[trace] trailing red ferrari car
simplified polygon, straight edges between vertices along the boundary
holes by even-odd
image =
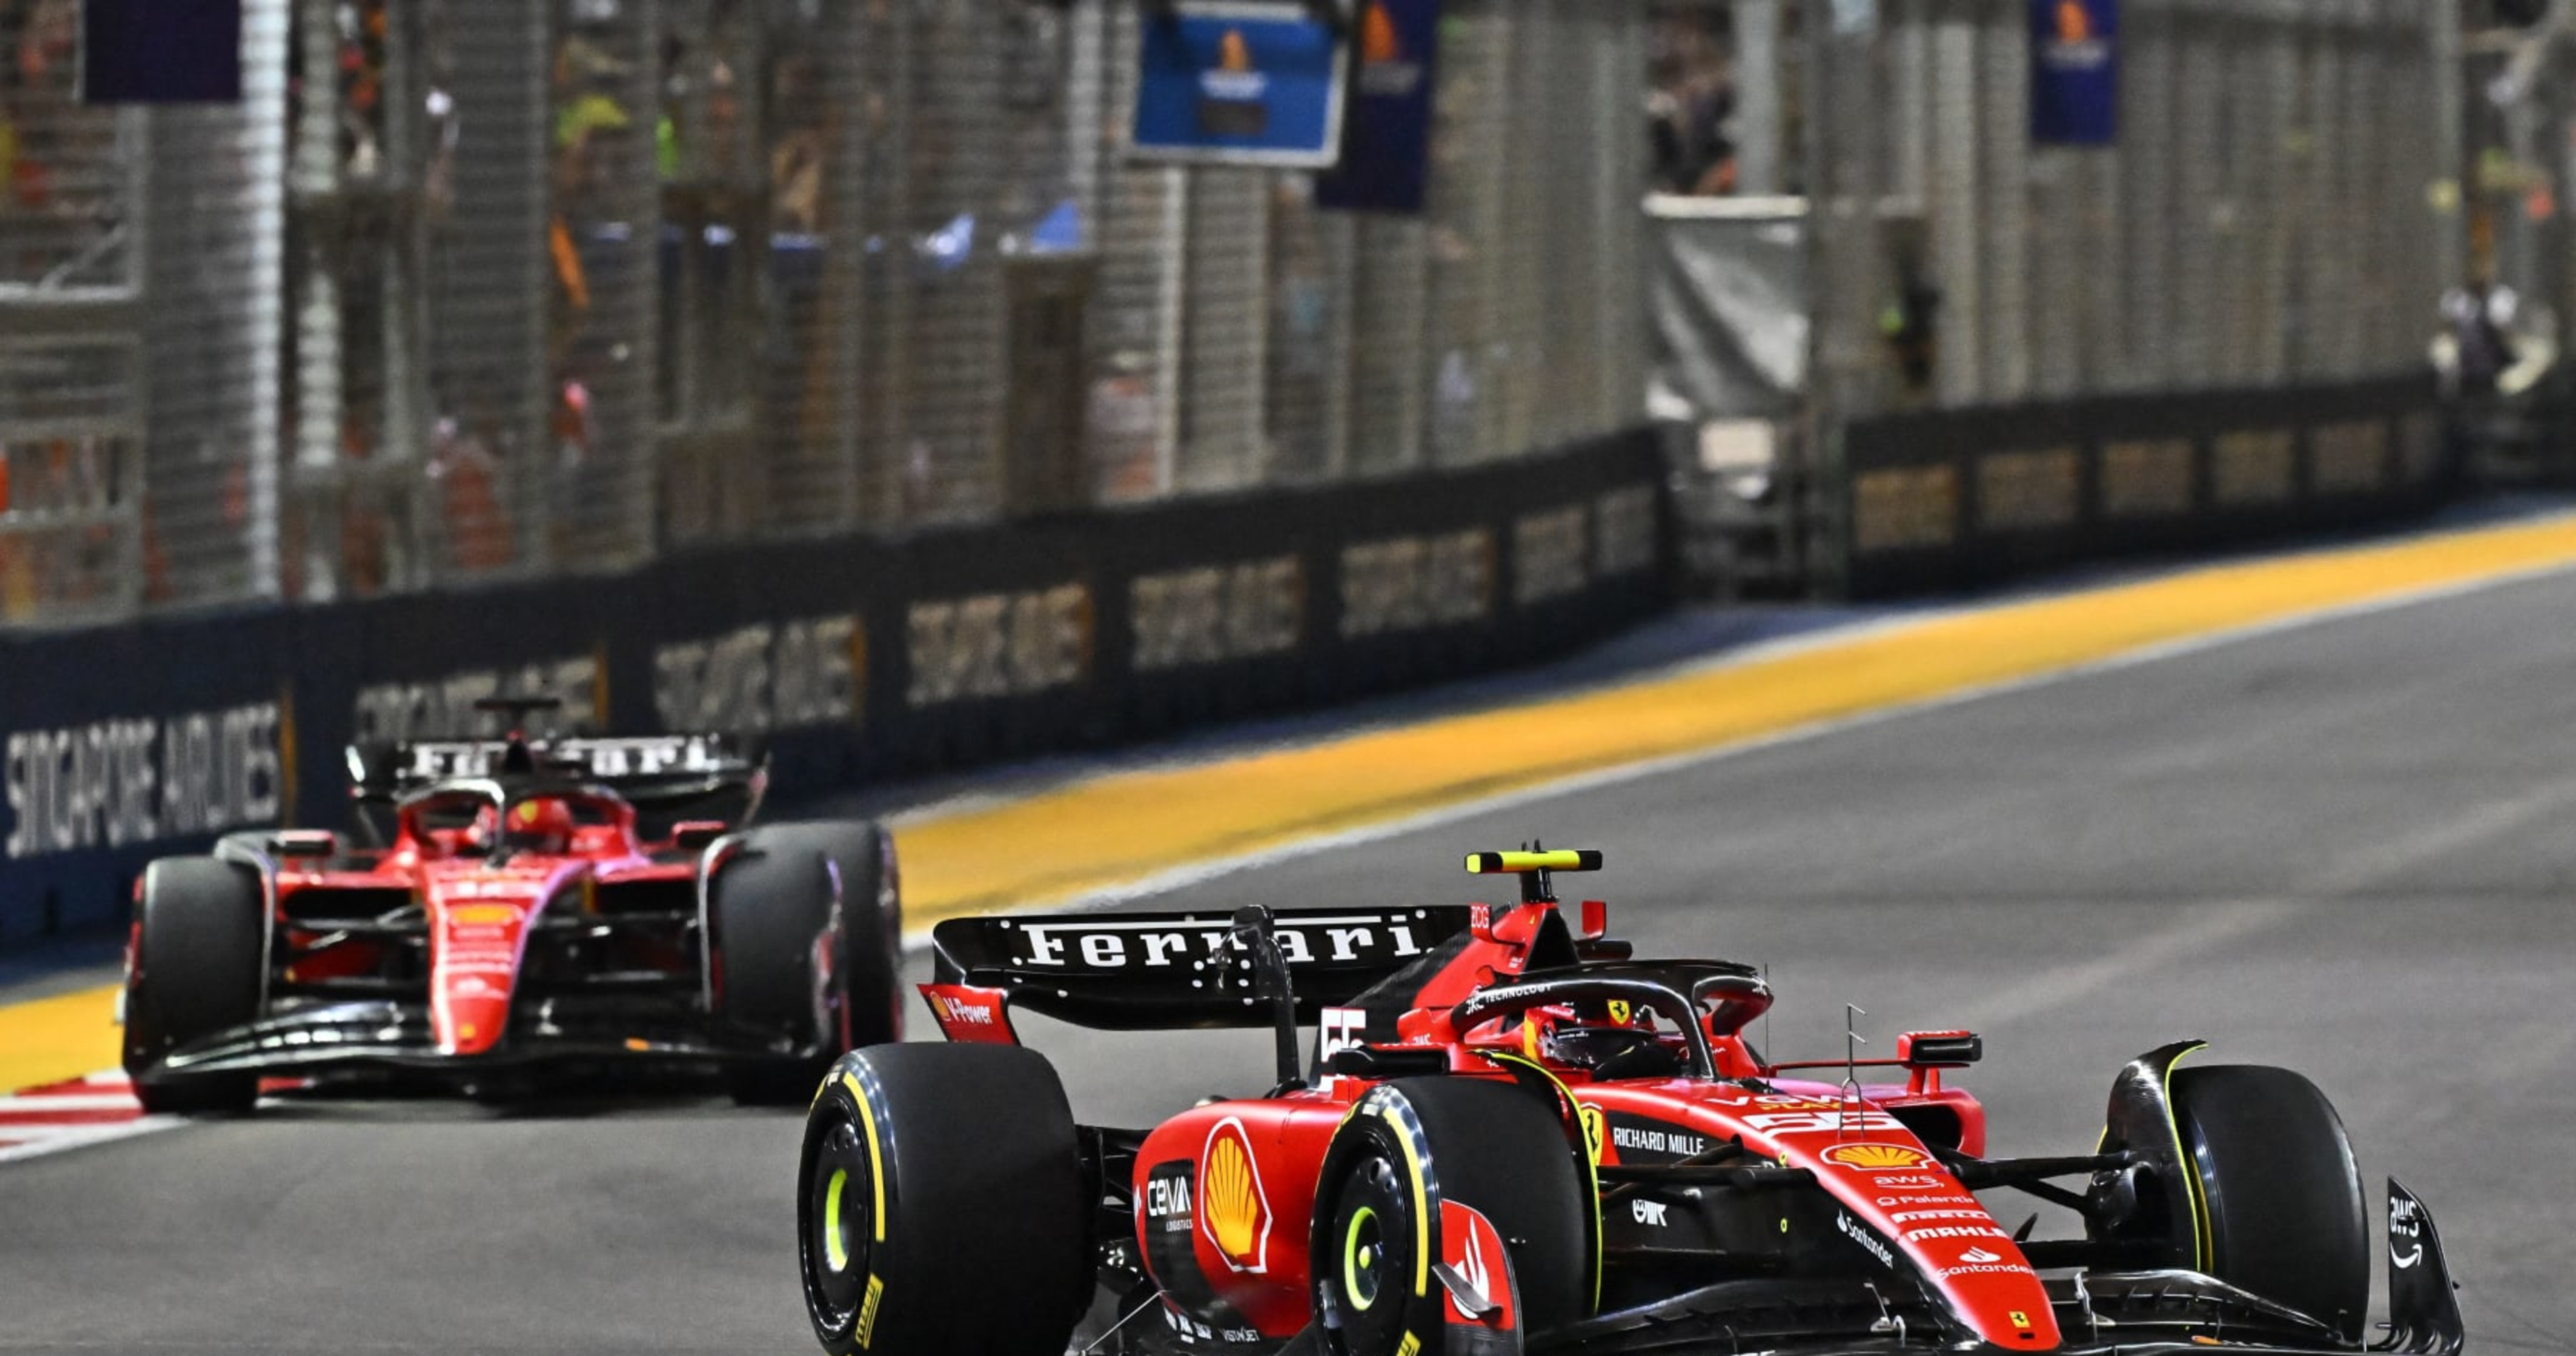
[[[524,1085],[539,1067],[645,1064],[719,1068],[739,1101],[801,1103],[836,1055],[901,1035],[899,882],[891,839],[868,822],[742,826],[758,812],[766,765],[722,735],[547,740],[515,732],[505,739],[433,741],[351,751],[354,788],[373,847],[319,829],[230,835],[208,856],[155,861],[138,882],[124,1005],[124,1063],[147,1110],[201,1112],[249,1109],[263,1076],[387,1072],[492,1088]]]
[[[1521,876],[1517,905],[961,920],[937,928],[938,976],[922,989],[950,1043],[861,1049],[838,1062],[810,1109],[797,1177],[802,1289],[826,1351],[1054,1356],[1056,1352],[1226,1350],[1389,1356],[1520,1352],[2121,1352],[2362,1351],[2372,1227],[2342,1124],[2310,1081],[2275,1067],[2176,1067],[2199,1043],[2165,1045],[2116,1076],[2099,1145],[2044,1160],[1986,1157],[1986,1109],[1944,1076],[1979,1062],[1983,1042],[1968,1031],[1910,1032],[1887,1059],[1770,1060],[1747,1037],[1773,995],[1755,968],[1718,960],[1642,961],[1606,934],[1606,906],[1588,900],[1570,922],[1552,895],[1551,873],[1598,869],[1598,852],[1478,853],[1469,870]],[[1020,1008],[1111,1031],[1273,1025],[1280,1067],[1266,1096],[1203,1102],[1146,1131],[1077,1125],[1048,1061],[1017,1045],[1011,1014]],[[2389,1182],[2390,1334],[2375,1350],[2455,1353],[2464,1340],[2439,1242],[2421,1202]],[[2006,1188],[2070,1213],[2079,1226],[2042,1240],[1971,1193]],[[1296,1027],[1317,1024],[1315,1058],[1301,1065]]]

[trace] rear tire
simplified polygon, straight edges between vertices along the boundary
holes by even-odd
[[[1020,1047],[913,1044],[870,1047],[839,1059],[808,1113],[797,1184],[800,1271],[809,1317],[819,1340],[832,1356],[1060,1356],[1097,1289],[1091,1221],[1078,1135],[1060,1079],[1042,1056]]]
[[[255,1021],[259,1014],[269,919],[262,883],[253,868],[209,857],[162,859],[147,867],[139,899],[134,961],[128,977],[122,1063],[146,1112],[201,1114],[246,1112],[256,1103],[258,1080],[256,1073],[172,1073],[158,1067],[165,1057],[182,1046]]]
[[[1373,1090],[1336,1135],[1319,1177],[1310,1268],[1320,1348],[1331,1356],[1393,1356],[1411,1344],[1425,1356],[1455,1356],[1443,1282],[1434,1275],[1417,1291],[1416,1239],[1428,1236],[1433,1262],[1460,1255],[1465,1240],[1449,1237],[1446,1205],[1465,1205],[1482,1214],[1506,1245],[1516,1329],[1525,1342],[1588,1316],[1596,1265],[1587,1224],[1591,1190],[1559,1119],[1549,1107],[1518,1086],[1492,1081],[1436,1077],[1399,1080]],[[1487,1271],[1487,1295],[1499,1301],[1506,1278]],[[1500,1335],[1461,1326],[1487,1347]],[[1407,1138],[1418,1139],[1419,1159],[1407,1152]],[[1416,1217],[1428,1209],[1427,1235]]]
[[[733,1026],[772,1037],[799,1050],[775,1060],[736,1065],[726,1072],[729,1092],[744,1105],[784,1106],[805,1104],[834,1059],[847,1050],[902,1038],[902,1012],[897,973],[901,933],[899,882],[891,838],[876,823],[856,822],[767,826],[747,833],[741,853],[720,866],[711,888],[724,1013]],[[841,907],[828,955],[831,973],[817,1003],[817,938],[834,929],[833,889],[824,863],[837,870]]]
[[[2175,1071],[2169,1087],[2188,1165],[2195,1166],[2209,1221],[2209,1273],[2331,1325],[2349,1342],[2361,1340],[2368,1301],[2371,1236],[2362,1183],[2344,1127],[2328,1099],[2305,1076],[2280,1068],[2247,1065],[2189,1068]]]

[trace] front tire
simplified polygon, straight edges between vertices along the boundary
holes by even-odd
[[[162,859],[147,867],[140,892],[134,955],[128,978],[122,1063],[145,1110],[157,1114],[237,1113],[249,1110],[257,1101],[258,1075],[246,1072],[178,1073],[164,1070],[160,1063],[178,1048],[254,1021],[259,1014],[269,919],[263,885],[253,868],[209,857]]]
[[[711,889],[725,1015],[732,1024],[799,1048],[803,1053],[734,1066],[726,1073],[730,1093],[745,1105],[784,1106],[805,1104],[832,1061],[845,1051],[902,1038],[902,1013],[898,980],[901,928],[899,882],[893,845],[885,829],[871,822],[771,825],[747,833],[740,853],[720,866]],[[839,913],[833,911],[835,876],[838,882]]]
[[[2248,1065],[2189,1068],[2174,1072],[2170,1089],[2188,1167],[2198,1178],[2208,1225],[2206,1269],[2218,1278],[2330,1324],[2349,1342],[2360,1342],[2369,1295],[2372,1239],[2361,1180],[2345,1130],[2329,1100],[2306,1077],[2286,1069]]]
[[[1333,1139],[1319,1179],[1310,1270],[1321,1350],[1332,1356],[1392,1356],[1412,1349],[1426,1356],[1454,1356],[1463,1348],[1504,1349],[1584,1318],[1590,1310],[1595,1259],[1587,1226],[1591,1189],[1554,1111],[1519,1086],[1492,1081],[1435,1077],[1399,1080],[1371,1091]],[[1510,1335],[1458,1321],[1434,1262],[1474,1279],[1481,1271],[1483,1293],[1509,1307]],[[1474,1264],[1497,1245],[1509,1256],[1506,1267]]]
[[[1060,1079],[1042,1056],[1020,1047],[914,1044],[877,1046],[847,1054],[833,1068],[808,1114],[797,1183],[800,1270],[807,1309],[818,1339],[835,1356],[1060,1356],[1097,1287],[1079,1137]]]

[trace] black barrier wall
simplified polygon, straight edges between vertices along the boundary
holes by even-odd
[[[2042,567],[2136,553],[2197,550],[2309,531],[2361,526],[2432,508],[2453,486],[2430,380],[2394,380],[2373,383],[2189,395],[2122,396],[2007,408],[1912,413],[1856,423],[1845,434],[1849,486],[1846,589],[1853,598],[1875,598],[1979,586]]]
[[[6,808],[0,808],[0,944],[117,926],[132,878],[151,857],[201,849],[221,831],[280,823],[345,824],[348,743],[479,729],[472,703],[494,693],[559,695],[568,721],[620,732],[714,727],[770,737],[777,795],[787,801],[875,779],[1143,738],[1210,721],[1337,701],[1546,657],[1608,634],[1660,608],[1667,600],[1666,491],[1654,438],[1639,434],[1470,471],[1090,513],[899,539],[833,538],[675,554],[640,572],[338,605],[170,618],[86,632],[0,635],[0,728],[6,731]]]

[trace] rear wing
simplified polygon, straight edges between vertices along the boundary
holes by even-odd
[[[1259,982],[1253,951],[1238,935],[1236,914],[1209,911],[951,919],[934,927],[935,983],[923,988],[935,1015],[953,1040],[1010,1040],[1005,1006],[1017,1006],[1089,1028],[1117,1031],[1252,1028],[1272,1025],[1279,1010]],[[1474,909],[1464,905],[1283,911],[1270,916],[1269,928],[1292,983],[1298,1022],[1315,1023],[1324,1007],[1341,1006],[1468,932]]]
[[[733,737],[719,734],[685,734],[664,736],[430,740],[353,745],[347,754],[356,798],[384,802],[451,780],[567,779],[603,786],[632,801],[699,796],[725,787],[752,784],[765,770],[762,752]]]

